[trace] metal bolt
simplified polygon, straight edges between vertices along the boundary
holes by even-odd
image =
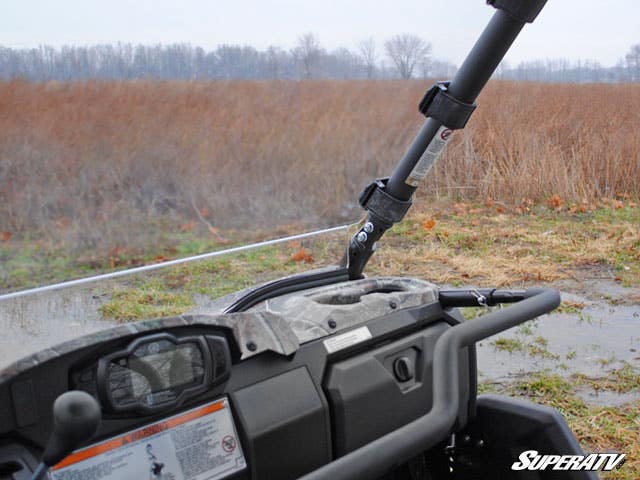
[[[463,440],[464,443],[469,443],[471,441],[471,437],[468,435],[464,435]]]
[[[374,225],[370,222],[366,222],[363,227],[363,230],[367,233],[372,233],[374,230]]]
[[[363,243],[367,241],[368,235],[363,231],[362,231],[357,234],[357,239],[358,241]]]
[[[389,305],[391,309],[396,309],[397,307],[397,303],[395,301],[391,301],[390,300]]]
[[[476,444],[478,448],[482,448],[484,446],[484,442],[481,438],[480,440],[478,440]]]
[[[251,341],[248,341],[246,344],[247,349],[251,351],[253,351],[257,350],[257,346],[255,342]]]
[[[329,319],[328,322],[329,327],[333,329],[336,328],[337,324],[335,320],[331,319]]]

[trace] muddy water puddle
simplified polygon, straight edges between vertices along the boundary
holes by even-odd
[[[521,326],[489,338],[477,345],[479,382],[498,383],[507,383],[530,376],[536,372],[554,373],[567,377],[577,373],[594,378],[607,377],[610,371],[628,364],[640,372],[640,304],[624,303],[624,298],[615,298],[613,304],[594,295],[589,298],[571,293],[562,293],[564,305],[558,312],[540,317]],[[612,392],[598,392],[584,388],[576,392],[590,403],[614,405],[640,399],[640,392],[636,390],[625,394],[616,394]]]

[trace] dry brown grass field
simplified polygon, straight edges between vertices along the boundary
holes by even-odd
[[[178,82],[125,82],[38,83],[0,81],[0,293],[221,248],[229,244],[277,236],[318,225],[342,223],[360,217],[356,196],[370,178],[388,175],[423,122],[416,106],[430,81]],[[620,340],[617,356],[633,352],[633,360],[613,369],[613,357],[602,358],[597,343],[611,331],[594,330],[618,308],[631,312],[640,299],[640,85],[563,85],[492,82],[478,100],[479,107],[465,130],[456,134],[430,178],[423,185],[411,214],[388,233],[366,272],[376,275],[408,275],[450,285],[517,286],[548,284],[580,297],[563,301],[557,320],[592,327],[594,344],[587,348],[568,337],[560,346],[542,337],[501,339],[504,347],[526,349],[532,371],[507,383],[484,382],[480,389],[527,397],[560,410],[586,450],[627,452],[627,465],[604,478],[639,479],[640,377],[636,345]],[[185,313],[205,297],[211,299],[271,278],[331,264],[340,258],[348,237],[336,234],[330,239],[306,240],[168,269],[89,290],[91,308],[98,308],[99,317],[122,322]],[[590,404],[579,394],[588,384],[601,393],[628,395],[626,404],[606,405]],[[565,364],[595,362],[601,367],[597,376],[572,375]],[[544,359],[556,359],[553,370],[537,370]],[[595,303],[603,308],[597,318],[586,313]]]
[[[357,194],[370,178],[389,174],[423,121],[415,107],[431,81],[406,81],[122,82],[36,83],[13,81],[0,83],[0,230],[6,238],[46,238],[57,244],[78,249],[143,244],[153,239],[153,229],[202,222],[215,228],[269,227],[276,218],[278,224],[302,222],[312,225],[335,223],[355,217]],[[465,131],[458,133],[423,189],[422,201],[430,197],[483,201],[488,198],[514,205],[524,199],[543,201],[553,195],[577,201],[640,195],[640,106],[640,85],[563,85],[492,82],[478,100],[479,107]]]

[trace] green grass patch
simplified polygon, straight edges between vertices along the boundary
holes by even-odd
[[[586,266],[613,273],[623,286],[640,285],[640,208],[600,208],[584,213],[549,210],[545,205],[536,205],[526,214],[514,214],[512,207],[505,206],[506,212],[497,213],[495,207],[486,207],[480,204],[468,204],[463,208],[435,202],[428,210],[415,211],[406,219],[393,227],[380,244],[381,248],[367,269],[369,274],[406,274],[428,279],[440,284],[485,284],[499,286],[514,284],[547,282],[571,277],[571,272]],[[0,290],[10,291],[146,264],[164,259],[173,259],[221,249],[255,240],[243,232],[224,231],[215,236],[201,230],[181,231],[166,225],[150,225],[150,229],[157,233],[157,241],[145,247],[123,245],[100,251],[91,248],[81,251],[62,248],[43,239],[20,235],[0,244]],[[348,240],[344,234],[339,242],[331,241],[332,252],[317,244],[313,254],[319,263],[329,256],[335,261],[343,252]],[[560,308],[561,312],[577,314],[581,307],[566,302]],[[278,236],[284,232],[260,233],[261,238]],[[279,267],[289,259],[279,259],[270,265]]]
[[[625,361],[622,366],[616,369],[612,369],[608,371],[606,376],[595,378],[580,374],[575,374],[572,378],[578,383],[587,386],[595,390],[606,390],[618,393],[627,393],[635,391],[640,392],[640,370]]]
[[[523,341],[517,338],[513,338],[499,337],[491,342],[491,344],[496,350],[505,351],[510,353],[519,352],[525,352],[525,345]]]
[[[138,288],[117,289],[111,293],[111,299],[100,307],[99,311],[104,317],[122,321],[128,321],[180,315],[195,305],[190,296],[183,293],[172,293],[151,285],[146,285]]]
[[[585,306],[585,304],[581,302],[562,301],[560,305],[556,310],[556,313],[571,314],[580,314],[582,310]]]
[[[161,316],[178,315],[196,306],[195,295],[202,295],[212,299],[283,276],[300,272],[310,268],[309,263],[293,260],[290,246],[286,245],[273,246],[166,268],[139,278],[128,279],[126,285],[118,285],[107,293],[111,299],[101,307],[100,311],[103,317],[123,321],[129,321]],[[309,248],[313,254],[329,258],[329,253],[322,248],[330,250],[330,246]]]

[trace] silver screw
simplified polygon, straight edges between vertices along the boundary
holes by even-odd
[[[366,241],[368,237],[366,232],[362,231],[357,234],[357,239],[358,241],[363,243],[366,242]]]
[[[367,233],[372,233],[374,229],[374,225],[370,222],[366,222],[364,226],[363,225],[363,230]]]

